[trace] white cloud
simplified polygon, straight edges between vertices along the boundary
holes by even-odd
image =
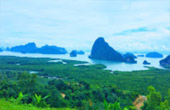
[[[61,46],[68,48],[74,48],[91,49],[92,44],[95,39],[100,36],[104,36],[108,42],[115,48],[119,50],[127,51],[134,50],[152,50],[157,49],[169,51],[170,44],[169,46],[168,42],[170,42],[169,35],[169,31],[166,27],[170,27],[170,0],[117,0],[112,1],[102,0],[41,0],[42,1],[34,0],[0,0],[0,45],[11,46],[28,42],[34,41],[40,46],[46,44],[46,43]],[[156,32],[143,32],[129,33],[128,35],[120,36],[113,36],[114,33],[117,33],[132,29],[137,29],[143,27],[145,27],[150,30],[151,29],[156,29]]]

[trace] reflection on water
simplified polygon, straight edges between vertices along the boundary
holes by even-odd
[[[57,60],[51,60],[47,62],[61,62],[63,64],[67,64],[67,62],[62,61],[64,60],[59,59]]]
[[[156,59],[152,58],[138,57],[137,60],[137,64],[131,64],[120,62],[113,62],[107,61],[93,60],[91,61],[95,64],[103,64],[107,66],[107,69],[113,70],[113,71],[117,70],[122,71],[126,71],[141,70],[146,70],[148,69],[144,67],[145,65],[143,65],[143,61],[146,60],[149,62],[151,62],[151,65],[146,65],[148,66],[159,68],[163,68],[159,65],[159,61],[161,60],[160,58]]]
[[[85,65],[86,66],[87,64],[87,66],[92,64],[90,63],[82,63],[80,64],[74,64],[74,66],[80,66]]]
[[[87,53],[84,55],[79,55],[76,57],[70,57],[69,54],[61,55],[54,55],[38,54],[26,54],[10,52],[2,52],[0,53],[1,57],[3,55],[13,56],[26,57],[43,58],[43,57],[50,58],[57,58],[73,60],[86,61],[90,63],[91,64],[104,64],[107,68],[108,69],[115,71],[115,70],[124,71],[142,70],[146,70],[147,68],[143,67],[146,65],[143,65],[143,61],[146,60],[152,64],[150,65],[149,66],[160,68],[163,68],[159,65],[159,61],[163,58],[150,58],[142,57],[138,57],[137,60],[138,63],[136,64],[130,64],[119,62],[102,61],[100,60],[93,60],[88,58],[89,53]],[[166,55],[163,56],[166,57]]]
[[[39,72],[37,71],[29,71],[30,74],[37,74]]]

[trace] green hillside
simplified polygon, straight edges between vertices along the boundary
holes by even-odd
[[[18,101],[22,104],[32,104],[37,107],[41,107],[66,108],[76,108],[80,110],[104,110],[105,106],[103,102],[105,101],[110,104],[113,104],[117,102],[120,103],[121,108],[132,106],[134,101],[139,95],[145,96],[149,93],[147,89],[150,85],[154,87],[156,91],[158,91],[162,94],[162,98],[163,102],[168,94],[168,90],[170,87],[169,83],[170,81],[170,71],[164,69],[150,68],[146,70],[127,72],[114,71],[106,70],[104,65],[93,65],[73,66],[76,64],[86,63],[84,62],[68,60],[61,60],[66,63],[64,64],[61,62],[48,62],[57,59],[41,58],[28,58],[0,56],[0,98],[10,99],[12,98]],[[15,105],[11,106],[15,108]]]
[[[0,99],[0,110],[74,110],[76,109],[64,108],[38,108],[32,105],[26,105],[28,104],[23,105],[25,104],[19,105],[18,104],[7,101],[4,99]]]

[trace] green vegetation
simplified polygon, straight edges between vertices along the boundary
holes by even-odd
[[[132,104],[138,95],[148,95],[147,87],[151,85],[163,95],[160,98],[159,94],[156,94],[161,101],[160,104],[166,108],[168,102],[165,100],[168,98],[161,98],[168,95],[167,92],[170,87],[169,83],[170,81],[170,71],[161,69],[151,68],[147,70],[128,72],[122,72],[116,71],[112,73],[110,70],[104,70],[105,66],[103,65],[95,65],[73,66],[76,64],[86,63],[84,62],[75,61],[67,60],[62,60],[68,64],[62,64],[62,62],[48,62],[51,60],[55,60],[57,59],[41,58],[25,58],[4,56],[0,56],[0,98],[5,98],[9,101],[16,102],[19,104],[30,104],[40,108],[45,107],[66,108],[72,108],[84,110],[101,110],[106,109],[111,110],[115,107],[121,109],[114,109],[117,110],[134,110],[133,104]],[[143,110],[148,110],[146,105],[151,105],[146,103]],[[150,98],[148,98],[148,103]]]
[[[128,110],[128,108],[126,108],[122,109],[120,105],[120,103],[116,102],[113,104],[108,104],[107,101],[104,101],[105,110]]]
[[[16,103],[7,101],[4,99],[0,99],[0,110],[74,110],[76,109],[62,108],[38,108],[30,104],[29,105],[27,104],[20,104],[20,105]]]
[[[160,92],[156,92],[155,88],[151,86],[149,86],[148,89],[149,94],[147,95],[147,99],[148,100],[144,101],[144,105],[140,108],[143,110],[170,110],[170,90],[169,88],[168,96],[167,96],[164,98],[162,98]],[[106,102],[108,101],[104,101],[105,110],[136,110],[136,108],[132,106],[124,107],[126,108],[121,108],[120,103],[116,102],[114,104],[110,104]]]
[[[168,96],[163,99],[162,98],[161,94],[159,93],[161,92],[156,92],[155,88],[151,86],[149,88],[148,86],[149,95],[147,95],[147,100],[143,107],[141,108],[144,110],[170,110],[170,90],[169,88]]]

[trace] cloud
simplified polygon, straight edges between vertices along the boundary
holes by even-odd
[[[122,32],[113,34],[114,35],[125,35],[138,32],[147,32],[152,31],[152,32],[156,30],[154,29],[149,29],[146,27],[139,27],[141,28],[127,30],[123,31]]]
[[[153,31],[135,31],[129,32],[128,30],[129,33],[125,35],[113,35],[112,38],[107,39],[109,43],[110,43],[112,47],[116,47],[115,48],[125,52],[128,51],[135,51],[133,50],[140,51],[168,51],[170,52],[170,34],[170,30],[169,30],[165,27],[166,28],[160,27],[154,27]],[[138,29],[134,29],[132,30],[136,30]],[[152,29],[151,27],[150,29]],[[120,43],[117,43],[118,42]]]
[[[170,26],[170,1],[168,0],[129,0],[66,0],[41,0],[41,2],[37,0],[1,0],[0,3],[0,46],[12,46],[29,42],[36,42],[40,46],[46,44],[50,44],[65,47],[69,49],[90,49],[94,41],[97,37],[102,36],[106,38],[112,46],[119,50],[127,50],[149,49],[154,50],[157,45],[158,50],[159,49],[167,50],[169,44],[166,44],[169,40],[168,30]],[[162,43],[159,43],[160,39]]]

